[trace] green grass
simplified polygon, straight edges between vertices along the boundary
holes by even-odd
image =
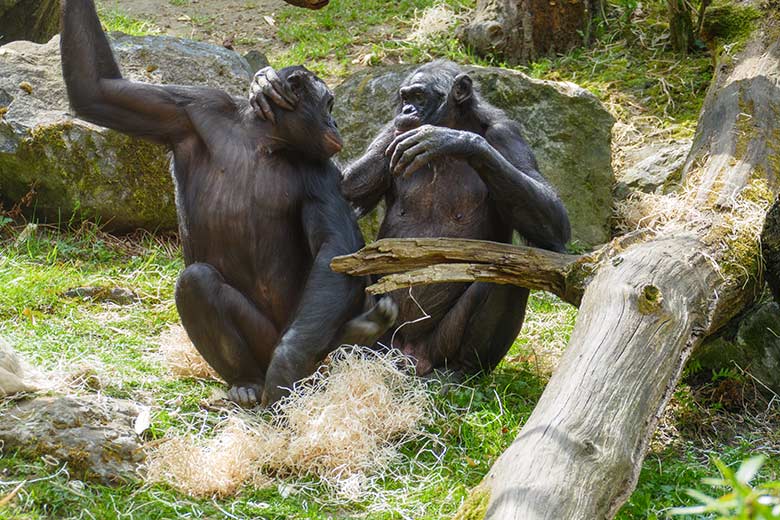
[[[108,32],[119,32],[135,36],[143,36],[153,34],[159,34],[162,30],[153,23],[149,21],[137,19],[127,15],[116,9],[103,9],[99,8],[99,15],[105,31]]]
[[[173,301],[173,286],[182,264],[176,244],[149,235],[119,240],[86,226],[80,231],[63,233],[41,226],[24,241],[15,233],[0,242],[0,332],[29,361],[45,369],[65,371],[88,364],[100,375],[104,395],[136,400],[152,406],[154,413],[148,440],[157,439],[172,431],[184,433],[205,423],[214,427],[224,416],[203,408],[202,403],[219,384],[171,378],[155,356],[157,335],[178,320]],[[397,469],[405,481],[418,483],[394,499],[396,509],[423,509],[420,519],[438,519],[452,514],[469,489],[479,481],[499,454],[507,447],[532,410],[544,386],[546,376],[529,362],[517,361],[503,364],[494,374],[476,379],[436,400],[439,416],[428,428],[429,437],[405,445],[404,452],[423,466]],[[26,485],[11,514],[19,518],[79,518],[86,507],[96,518],[123,518],[117,511],[136,511],[134,518],[155,519],[190,515],[195,518],[218,517],[221,508],[245,518],[261,515],[265,518],[322,518],[341,513],[375,519],[401,518],[391,513],[367,513],[370,504],[356,503],[340,508],[319,499],[328,493],[314,481],[308,494],[283,497],[277,489],[248,489],[235,499],[216,502],[190,499],[164,486],[129,485],[113,489],[93,484],[72,484],[64,473],[57,477]],[[0,458],[0,480],[6,482],[39,478],[54,474],[58,467],[11,451]],[[140,303],[123,306],[64,297],[66,290],[81,286],[122,287],[133,290],[140,298]],[[540,319],[557,319],[563,310],[565,328],[556,334],[567,336],[576,314],[571,307],[543,294],[532,297],[530,312]],[[533,338],[521,338],[513,348],[513,356],[522,357],[530,341],[544,341],[545,335],[535,333]],[[398,489],[400,484],[390,478],[383,484],[388,491]],[[9,484],[0,486],[0,496],[11,490]],[[424,469],[427,465],[435,467],[434,475]]]

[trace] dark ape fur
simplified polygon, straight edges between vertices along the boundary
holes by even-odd
[[[333,95],[319,79],[300,66],[279,71],[299,100],[293,112],[279,112],[276,125],[258,119],[246,99],[234,98],[217,89],[181,86],[162,86],[124,81],[100,25],[92,0],[64,0],[61,47],[63,71],[72,108],[83,119],[168,146],[172,151],[177,203],[186,268],[176,287],[176,303],[184,325],[196,348],[231,386],[230,396],[243,404],[253,404],[262,392],[264,401],[275,402],[295,381],[311,373],[323,357],[340,343],[371,343],[392,323],[394,308],[386,303],[353,320],[364,308],[364,281],[331,272],[329,265],[334,256],[353,252],[364,245],[351,209],[339,191],[340,174],[329,158],[341,148],[341,141],[330,114]]]
[[[539,172],[535,158],[516,125],[501,111],[481,100],[468,75],[453,63],[437,61],[420,67],[407,77],[400,89],[396,118],[382,130],[363,156],[344,172],[342,191],[362,215],[368,212],[383,198],[386,203],[386,213],[378,237],[453,237],[488,240],[510,243],[515,229],[533,246],[563,252],[570,237],[570,226],[566,210],[554,190]],[[431,318],[402,328],[396,335],[396,346],[417,358],[419,374],[441,367],[470,372],[492,369],[504,356],[522,326],[528,295],[526,288],[474,283],[470,284],[446,284],[414,288],[413,296]],[[418,306],[404,290],[392,295],[400,307],[399,324],[421,317]]]

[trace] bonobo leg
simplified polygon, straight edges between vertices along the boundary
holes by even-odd
[[[426,338],[402,346],[402,350],[416,359],[417,375],[425,375],[438,368],[473,374],[494,369],[506,354],[522,327],[529,293],[528,289],[512,286],[481,283],[473,283],[463,294],[434,330]]]
[[[341,327],[336,335],[336,341],[328,347],[328,351],[315,353],[296,351],[277,352],[273,361],[273,369],[269,371],[265,392],[262,397],[262,402],[264,406],[278,401],[289,393],[289,389],[284,387],[283,381],[297,381],[302,373],[309,374],[314,372],[317,363],[321,362],[329,353],[343,345],[358,345],[373,346],[379,338],[383,336],[395,322],[398,312],[398,307],[390,297],[384,297],[366,312],[347,322]],[[366,300],[368,305],[373,300]]]
[[[267,368],[280,334],[269,319],[265,317],[253,303],[237,290],[225,282],[224,278],[213,266],[203,263],[196,263],[187,267],[181,274],[177,283],[175,295],[176,303],[183,325],[195,347],[204,358],[230,386],[229,398],[243,406],[252,406],[260,400]]]

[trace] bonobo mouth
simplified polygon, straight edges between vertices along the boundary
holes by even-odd
[[[418,127],[421,125],[421,119],[416,115],[399,115],[395,120],[395,131],[396,135],[400,134]]]
[[[323,136],[323,138],[325,149],[329,156],[335,155],[340,152],[343,147],[343,142],[340,136],[337,132],[326,132]]]

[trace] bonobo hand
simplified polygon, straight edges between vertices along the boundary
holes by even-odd
[[[388,147],[385,154],[391,157],[389,169],[395,175],[409,176],[431,161],[445,157],[469,158],[483,149],[485,142],[483,137],[475,133],[430,125],[424,125],[398,135]]]
[[[259,118],[275,124],[275,117],[271,108],[270,102],[286,110],[293,110],[298,100],[288,84],[280,79],[273,67],[267,66],[255,73],[250,89],[249,98],[250,104]]]

